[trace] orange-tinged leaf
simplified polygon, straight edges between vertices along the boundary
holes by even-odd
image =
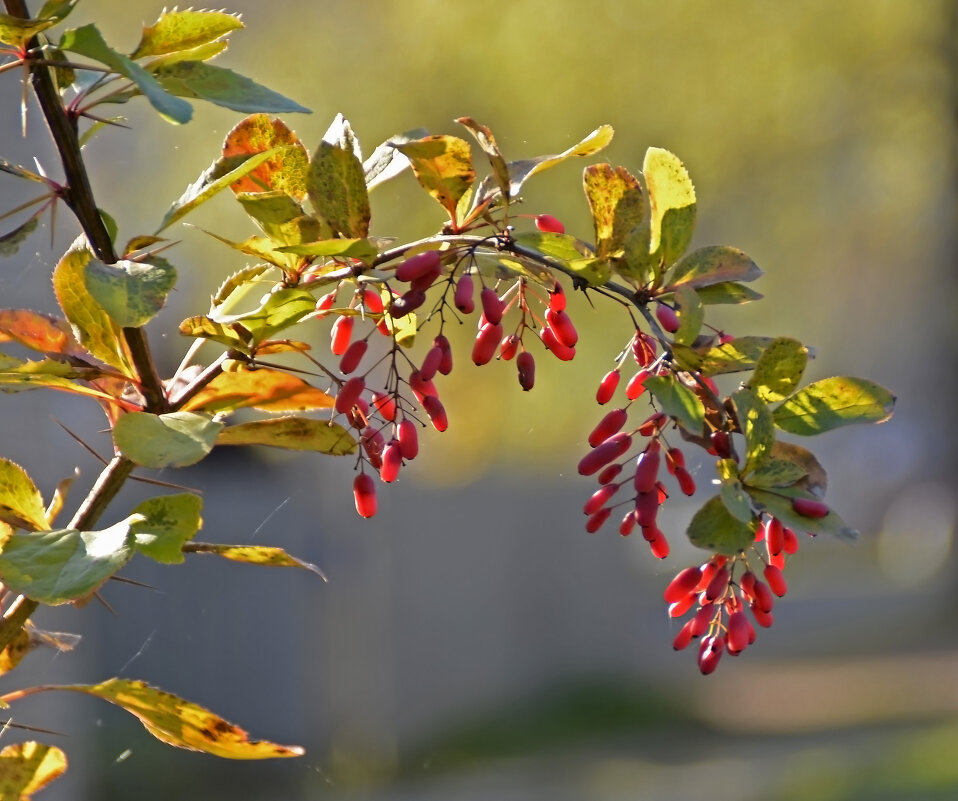
[[[222,429],[217,439],[216,445],[262,445],[293,450],[315,451],[333,455],[343,455],[355,453],[356,443],[351,434],[342,426],[333,422],[301,417],[290,416],[242,423]]]
[[[195,542],[183,545],[183,552],[194,553],[205,553],[217,555],[235,561],[255,565],[303,568],[315,573],[326,580],[326,576],[319,568],[312,564],[293,557],[281,548],[269,546],[244,546]]]
[[[614,167],[606,162],[586,167],[583,178],[585,191],[594,221],[596,244],[596,255],[600,258],[608,258],[623,248],[628,233],[641,223],[646,213],[646,202],[639,181],[623,167]]]
[[[282,146],[289,146],[284,150],[270,158],[230,186],[234,193],[279,190],[301,202],[306,196],[306,177],[309,167],[309,159],[307,151],[298,137],[278,118],[271,119],[268,114],[254,114],[244,119],[229,132],[223,146],[223,157],[247,154],[251,155]]]
[[[191,399],[184,409],[189,410],[221,411],[249,407],[272,411],[295,411],[313,409],[330,408],[334,401],[328,394],[293,375],[282,371],[265,368],[251,370],[245,368],[232,372],[225,372],[216,377],[206,388]]]
[[[446,135],[434,135],[393,145],[410,160],[413,171],[422,187],[445,208],[452,221],[456,222],[456,211],[459,201],[473,183],[476,175],[471,162],[471,151],[467,142],[459,138]]]
[[[29,801],[30,796],[43,788],[64,773],[67,768],[67,760],[63,751],[59,748],[32,741],[6,746],[0,753],[0,801]]]
[[[14,341],[31,349],[45,353],[74,354],[81,351],[79,345],[73,336],[70,324],[60,318],[25,309],[2,309],[0,313],[0,341]]]
[[[247,732],[203,707],[149,685],[142,681],[113,678],[95,685],[69,685],[49,686],[42,689],[68,690],[95,696],[119,706],[137,717],[154,737],[172,746],[203,752],[229,759],[260,759],[301,756],[305,751],[299,746],[286,746],[266,741],[250,740]]]

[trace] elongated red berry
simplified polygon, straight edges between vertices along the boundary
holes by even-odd
[[[394,421],[396,413],[396,406],[395,401],[392,395],[375,391],[372,395],[372,405],[386,421]]]
[[[600,529],[608,519],[611,513],[611,508],[605,507],[598,510],[587,519],[585,528],[588,533],[594,533]]]
[[[605,374],[601,381],[596,394],[596,399],[599,404],[603,405],[609,402],[613,396],[619,383],[620,377],[620,370],[617,368]]]
[[[649,529],[643,528],[643,535],[649,545],[652,555],[660,559],[666,559],[671,551],[667,540],[664,534],[656,527],[654,526]]]
[[[416,279],[441,269],[441,257],[439,252],[435,250],[428,250],[408,258],[398,265],[395,271],[395,276],[398,281],[411,282]]]
[[[685,467],[686,464],[684,454],[678,447],[671,447],[666,452],[666,465],[669,472],[674,475],[677,467]]]
[[[595,447],[608,438],[620,431],[627,421],[628,415],[625,409],[620,408],[609,411],[598,423],[588,437],[588,443],[591,447]]]
[[[637,520],[634,512],[628,512],[623,518],[619,526],[619,532],[621,536],[629,536],[632,532],[637,524]]]
[[[673,640],[673,649],[677,651],[685,649],[690,643],[692,639],[692,626],[693,620],[688,620],[681,628]]]
[[[424,379],[418,369],[411,372],[409,378],[409,385],[414,394],[419,402],[422,403],[424,397],[429,396],[438,396],[438,392],[433,381]]]
[[[338,291],[337,289],[323,295],[317,300],[315,308],[317,317],[323,317],[328,310],[332,308],[335,302]]]
[[[433,339],[433,344],[440,348],[442,355],[438,368],[438,372],[443,375],[449,375],[453,368],[453,361],[451,345],[447,337],[440,333]]]
[[[774,594],[780,597],[784,596],[787,591],[787,584],[780,568],[775,565],[769,564],[764,568],[764,577],[770,588]]]
[[[448,421],[446,412],[443,405],[435,395],[428,395],[423,398],[421,402],[435,429],[440,432],[445,431],[448,427]]]
[[[724,634],[719,634],[703,639],[698,656],[698,664],[700,671],[703,675],[708,675],[714,672],[717,667],[721,657],[725,650],[726,639]]]
[[[784,551],[790,555],[795,554],[799,548],[799,539],[793,530],[788,527],[784,527],[783,533]]]
[[[729,568],[723,565],[715,573],[705,590],[705,596],[707,600],[714,601],[721,597],[725,592],[729,584],[730,574]]]
[[[663,413],[659,412],[652,415],[638,427],[638,433],[645,437],[651,436],[659,430],[667,421],[667,416]]]
[[[472,361],[479,366],[487,364],[494,356],[503,334],[502,323],[487,322],[480,329],[474,342],[472,353]]]
[[[358,366],[367,349],[368,345],[367,340],[358,340],[351,343],[341,357],[339,368],[343,374],[348,374],[353,372]]]
[[[402,464],[402,457],[400,444],[396,439],[392,439],[387,445],[383,452],[380,470],[380,477],[383,482],[390,483],[396,480]]]
[[[664,600],[668,603],[673,603],[693,592],[698,583],[701,578],[701,568],[694,566],[685,568],[678,573],[667,586],[664,592]]]
[[[712,449],[719,458],[725,459],[731,457],[731,441],[728,433],[724,431],[713,431],[710,438]]]
[[[331,351],[334,355],[341,356],[345,353],[350,344],[354,323],[354,319],[352,316],[342,315],[335,320],[331,329]]]
[[[505,305],[500,299],[495,290],[489,287],[484,287],[480,293],[480,299],[483,310],[483,314],[487,322],[492,324],[496,324],[500,323],[503,315]]]
[[[655,345],[655,340],[643,332],[637,331],[632,341],[631,346],[635,361],[642,367],[648,367],[655,359],[656,346]]]
[[[564,289],[560,283],[556,282],[554,287],[549,294],[549,308],[555,311],[565,310],[566,306],[566,297]]]
[[[563,361],[571,361],[575,355],[575,349],[564,344],[557,338],[553,329],[547,325],[540,329],[540,337],[545,347],[557,358]]]
[[[775,621],[772,613],[761,608],[757,602],[752,602],[749,606],[754,618],[759,625],[765,628],[771,627]]]
[[[670,333],[675,333],[680,328],[680,322],[677,314],[674,309],[664,304],[659,303],[656,308],[656,316],[663,329]]]
[[[349,412],[357,401],[365,388],[365,380],[360,376],[355,376],[344,382],[337,395],[334,406],[336,412],[345,414]]]
[[[364,518],[371,518],[376,514],[377,508],[377,503],[375,485],[371,476],[365,473],[361,473],[355,477],[353,484],[354,499],[357,512]]]
[[[540,214],[535,216],[535,224],[538,229],[543,232],[561,234],[565,233],[565,228],[562,222],[552,215],[548,214]]]
[[[593,514],[603,507],[608,500],[616,493],[619,488],[618,485],[608,484],[603,486],[592,495],[583,507],[584,514],[589,515]]]
[[[702,578],[697,588],[697,591],[704,591],[717,573],[727,562],[727,557],[721,554],[715,554],[709,561],[702,565]]]
[[[745,649],[750,643],[750,625],[743,611],[738,610],[732,613],[729,617],[727,625],[728,638],[727,643],[729,653],[739,653]]]
[[[686,613],[696,602],[695,594],[687,593],[669,604],[668,611],[669,616],[673,618],[680,617]],[[650,543],[658,538],[654,537],[650,540],[649,537],[645,537]]]
[[[634,488],[639,493],[651,493],[655,488],[657,478],[661,460],[660,448],[657,440],[653,440],[643,453],[639,455],[636,461],[636,471],[634,477]]]
[[[607,464],[616,460],[621,456],[631,447],[632,439],[630,435],[623,433],[618,433],[607,439],[594,448],[579,461],[578,472],[584,476],[592,475]]]
[[[753,592],[755,605],[764,612],[771,612],[774,607],[774,598],[768,585],[763,581],[756,579],[754,582]]]
[[[769,555],[779,555],[784,549],[784,528],[782,523],[777,517],[769,516],[764,522],[762,528],[767,548]]]
[[[418,277],[411,281],[410,286],[410,291],[420,291],[424,292],[429,289],[436,280],[441,275],[441,266],[437,266],[436,268]]]
[[[368,312],[375,314],[381,314],[384,310],[384,305],[381,295],[377,292],[371,289],[364,289],[362,292],[362,301],[365,308]]]
[[[397,436],[402,457],[407,460],[413,460],[419,453],[418,432],[415,422],[408,418],[404,418],[399,424],[397,430]]]
[[[390,316],[397,319],[407,315],[419,308],[425,303],[427,297],[424,291],[417,289],[411,289],[397,298],[393,299],[389,308],[389,312]]]
[[[510,361],[516,356],[521,339],[514,333],[504,337],[500,343],[499,354],[500,358],[506,361]]]
[[[374,468],[378,469],[382,462],[382,453],[386,445],[383,435],[379,430],[371,427],[366,427],[361,434],[361,441],[366,454]]]
[[[427,381],[432,380],[439,368],[442,358],[442,348],[434,344],[426,354],[421,365],[419,370],[421,378]]]
[[[688,496],[693,496],[696,490],[696,486],[693,476],[683,467],[676,467],[675,474],[676,479],[682,492]]]
[[[691,629],[693,637],[698,637],[704,635],[709,629],[716,608],[710,604],[699,608],[695,615],[691,620]]]
[[[533,388],[535,380],[535,361],[532,353],[525,350],[518,354],[516,361],[519,384],[524,391],[529,391]]]
[[[615,463],[607,466],[599,473],[598,480],[599,484],[603,485],[611,483],[619,474],[623,468],[622,464]]]
[[[474,280],[470,274],[466,273],[461,275],[457,280],[454,295],[454,304],[459,311],[465,314],[470,314],[475,310],[474,293]]]
[[[827,505],[819,501],[807,498],[792,498],[792,507],[798,514],[812,518],[822,518],[828,515],[829,509]]]
[[[559,342],[569,348],[574,348],[578,341],[578,334],[569,316],[565,310],[554,311],[550,307],[546,312],[545,318],[548,326],[554,331],[555,335]]]

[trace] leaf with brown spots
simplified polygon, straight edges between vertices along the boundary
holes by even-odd
[[[266,114],[254,114],[241,121],[229,132],[224,143],[222,154],[224,158],[240,155],[251,155],[283,146],[287,147],[229,186],[234,193],[278,190],[302,202],[306,196],[306,177],[309,167],[309,157],[306,149],[295,133],[276,117],[272,119]]]
[[[459,201],[470,187],[475,179],[475,173],[471,161],[471,151],[467,142],[459,138],[446,135],[431,135],[418,140],[394,144],[396,148],[409,159],[416,178],[423,187],[447,212],[453,224],[457,221],[456,211]]]
[[[299,567],[315,573],[326,581],[326,575],[316,566],[292,556],[281,548],[270,546],[245,546],[194,542],[184,544],[182,549],[184,553],[204,553],[217,555],[233,561],[256,565],[286,567]]]
[[[32,794],[42,789],[65,772],[67,768],[67,760],[63,750],[33,741],[6,746],[0,753],[0,801],[28,801]]]

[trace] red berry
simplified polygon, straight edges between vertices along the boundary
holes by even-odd
[[[483,310],[483,314],[487,322],[492,324],[496,324],[500,323],[504,312],[505,305],[500,299],[494,289],[485,286],[480,293],[480,299]]]
[[[623,536],[627,536],[631,534],[637,523],[636,515],[632,512],[628,512],[623,518],[619,527],[619,533]]]
[[[604,506],[607,501],[619,490],[619,485],[608,484],[603,486],[592,495],[582,509],[586,515],[592,515]]]
[[[717,573],[727,562],[727,557],[720,554],[716,554],[707,562],[702,567],[702,578],[696,590],[699,591],[704,591]]]
[[[779,555],[784,549],[784,528],[782,522],[777,518],[769,515],[764,522],[763,527],[763,531],[766,544],[769,555]]]
[[[729,653],[739,653],[745,649],[750,643],[750,625],[743,611],[738,610],[732,613],[729,617],[727,625],[728,636],[728,640],[727,644]]]
[[[770,588],[777,596],[781,597],[785,595],[787,591],[787,584],[780,568],[774,565],[770,564],[764,568],[764,577]]]
[[[710,437],[712,449],[719,458],[725,459],[731,457],[731,441],[728,433],[724,431],[713,431]]]
[[[369,312],[375,314],[381,314],[384,310],[384,305],[381,295],[377,292],[370,289],[364,289],[362,292],[362,299],[365,309]]]
[[[688,496],[694,495],[696,488],[694,479],[690,473],[683,467],[676,467],[675,476],[682,492]]]
[[[475,340],[472,351],[472,360],[478,366],[486,364],[492,359],[502,337],[503,331],[501,323],[486,322],[480,329]]]
[[[453,359],[451,346],[446,336],[442,334],[438,334],[433,340],[433,344],[441,349],[442,355],[438,368],[438,372],[443,375],[449,375],[453,368]]]
[[[420,367],[419,372],[422,379],[426,381],[432,380],[439,368],[442,358],[443,353],[441,347],[434,344],[426,354]]]
[[[726,641],[724,634],[710,636],[703,640],[700,649],[698,657],[698,665],[700,670],[703,675],[709,675],[715,670],[725,649]]]
[[[801,515],[812,518],[823,518],[829,513],[829,509],[827,505],[819,501],[807,498],[793,498],[791,502],[794,510]]]
[[[420,370],[414,370],[410,373],[409,380],[409,385],[417,399],[421,404],[425,396],[439,396],[434,383],[431,379],[427,380],[423,378]]]
[[[602,442],[581,459],[578,465],[578,472],[584,476],[592,475],[609,463],[615,461],[627,451],[632,445],[632,439],[630,435],[622,433],[618,433]]]
[[[404,418],[399,424],[397,430],[397,436],[402,457],[407,460],[412,460],[417,456],[419,451],[417,426],[410,418]]]
[[[440,432],[445,431],[448,427],[448,421],[445,409],[437,397],[433,395],[428,395],[423,398],[421,402],[435,429]]]
[[[643,528],[654,526],[660,505],[657,492],[649,492],[647,493],[638,493],[635,500],[635,514],[638,522]]]
[[[785,527],[783,531],[784,551],[790,555],[795,554],[799,548],[799,540],[796,534],[791,528]]]
[[[696,602],[696,598],[694,594],[686,594],[669,604],[668,611],[669,617],[673,618],[680,617],[686,613]]]
[[[768,563],[780,569],[785,568],[785,555],[784,551],[778,554],[768,556]]]
[[[635,400],[645,391],[644,383],[651,374],[649,371],[642,369],[631,378],[626,387],[626,397],[630,400]]]
[[[671,447],[666,452],[666,465],[669,472],[674,475],[677,467],[685,467],[686,464],[684,454],[678,447]]]
[[[725,593],[730,581],[730,572],[727,566],[723,566],[717,570],[705,590],[705,596],[708,601],[715,601]]]
[[[504,337],[501,342],[499,355],[501,359],[508,361],[512,360],[516,355],[521,339],[514,333]]]
[[[553,330],[559,342],[569,348],[574,348],[578,340],[578,334],[568,314],[563,310],[554,311],[551,307],[546,312],[545,318],[547,326]]]
[[[418,289],[411,289],[397,298],[393,299],[389,308],[389,313],[392,318],[399,318],[405,316],[419,308],[425,303],[427,297],[425,291]]]
[[[349,412],[357,401],[365,388],[365,382],[362,377],[357,376],[349,379],[342,385],[336,397],[334,407],[336,412],[345,414]]]
[[[598,483],[602,485],[611,483],[618,475],[622,471],[623,467],[621,464],[615,463],[604,468],[600,473],[598,477]]]
[[[636,464],[636,471],[634,477],[634,487],[638,493],[651,493],[655,487],[661,459],[660,448],[657,440],[652,440],[645,451],[638,456]]]
[[[391,421],[395,420],[396,410],[396,405],[392,395],[383,393],[374,392],[372,395],[372,406],[377,410],[384,420]]]
[[[651,534],[646,534],[646,530],[643,528],[643,534],[649,545],[652,555],[659,559],[663,559],[667,558],[670,552],[669,545],[664,535],[658,528],[652,527]]]
[[[751,600],[755,600],[755,595],[754,591],[756,579],[755,574],[751,571],[747,571],[739,578],[739,585],[743,593]]]
[[[419,278],[441,269],[441,257],[439,252],[435,250],[428,250],[408,258],[398,265],[395,271],[395,276],[398,281],[411,282]]]
[[[690,643],[693,636],[692,633],[692,626],[693,620],[688,620],[681,628],[673,640],[673,649],[677,651],[685,649]]]
[[[459,311],[465,314],[470,314],[475,310],[474,293],[474,280],[470,274],[463,274],[459,278],[456,284],[454,295],[454,304]]]
[[[689,594],[692,594],[700,579],[702,571],[700,567],[687,567],[678,573],[672,580],[666,588],[664,592],[664,600],[668,603],[674,603]]]
[[[563,361],[571,361],[575,355],[575,349],[567,346],[560,342],[552,328],[547,325],[540,330],[540,337],[545,347],[559,359]]]
[[[601,381],[596,394],[596,400],[602,406],[611,400],[619,383],[620,377],[620,370],[617,368],[605,374]]]
[[[347,315],[342,315],[335,320],[331,329],[331,351],[334,355],[341,356],[345,353],[350,344],[354,323],[354,317]]]
[[[340,371],[344,374],[352,373],[358,366],[367,349],[368,345],[367,340],[358,340],[351,343],[342,356],[339,367]]]
[[[534,385],[535,375],[535,363],[533,355],[528,351],[522,351],[518,356],[516,361],[518,373],[518,378],[520,385],[524,391],[528,391],[532,389]]]
[[[774,619],[772,613],[761,608],[757,602],[752,602],[749,607],[757,623],[764,628],[768,628],[773,625]]]
[[[709,604],[700,608],[690,622],[691,624],[692,637],[697,637],[701,636],[707,632],[711,624],[715,608]]]
[[[680,328],[680,322],[677,314],[674,309],[664,304],[659,303],[656,308],[656,316],[663,329],[670,333],[675,333]]]
[[[561,221],[549,214],[540,214],[535,216],[535,224],[538,229],[543,232],[561,234],[565,233],[565,228]]]
[[[624,409],[614,409],[609,412],[603,417],[590,434],[588,438],[588,442],[591,447],[596,447],[602,442],[622,429],[627,420],[627,411]]]
[[[558,282],[556,282],[554,288],[550,293],[549,302],[549,308],[555,311],[565,310],[566,306],[566,296],[562,285]]]
[[[338,291],[338,289],[336,289],[324,295],[317,300],[315,308],[317,317],[323,317],[328,310],[332,308],[335,302]]]
[[[380,470],[380,477],[383,482],[390,483],[396,479],[402,464],[402,456],[400,443],[393,438],[387,445],[383,452]]]
[[[598,510],[587,519],[585,528],[588,533],[595,533],[607,520],[611,513],[611,509],[607,507]]]
[[[645,437],[651,436],[659,430],[668,419],[664,413],[659,412],[652,415],[645,421],[641,424],[637,430],[639,434]]]
[[[386,443],[382,434],[378,429],[368,427],[361,433],[361,441],[365,452],[371,463],[377,470],[382,462],[382,453],[385,448]]]
[[[643,332],[637,331],[633,339],[631,344],[633,355],[637,363],[643,367],[647,367],[654,361],[656,348],[655,340]]]
[[[754,597],[754,604],[765,613],[771,612],[774,607],[774,598],[771,591],[766,583],[760,580],[756,579],[754,583],[753,593]]]
[[[356,509],[360,516],[367,518],[373,517],[376,513],[377,509],[377,505],[375,485],[372,477],[365,473],[361,473],[354,478],[353,489]]]

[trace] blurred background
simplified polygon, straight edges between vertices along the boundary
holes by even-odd
[[[584,341],[571,365],[541,361],[536,389],[522,394],[506,363],[475,369],[464,354],[442,390],[452,423],[445,435],[425,435],[423,453],[394,486],[380,489],[380,515],[363,521],[353,511],[350,462],[328,458],[230,450],[188,470],[158,477],[203,489],[206,541],[279,545],[324,569],[328,583],[304,571],[256,569],[197,555],[175,570],[135,561],[123,574],[157,587],[157,592],[113,583],[104,591],[117,616],[96,605],[45,610],[38,623],[85,638],[73,655],[32,654],[3,686],[139,677],[211,708],[260,737],[307,747],[305,758],[267,763],[229,763],[159,745],[128,714],[91,699],[50,694],[17,704],[15,720],[58,729],[72,767],[44,799],[514,799],[848,801],[958,797],[958,574],[953,542],[958,511],[954,425],[956,345],[956,157],[958,4],[944,0],[904,2],[567,2],[230,2],[247,24],[217,63],[237,69],[314,110],[285,118],[312,150],[337,111],[349,118],[367,153],[393,134],[413,128],[464,135],[451,120],[466,114],[491,127],[509,160],[560,152],[604,122],[616,127],[615,141],[599,158],[639,171],[646,146],[664,146],[683,158],[697,187],[699,216],[695,245],[730,244],[746,250],[765,271],[762,303],[718,310],[715,322],[735,334],[793,335],[817,350],[807,379],[843,373],[870,377],[898,394],[896,416],[882,426],[842,429],[810,443],[830,473],[829,500],[863,533],[856,544],[809,540],[788,566],[789,594],[776,606],[776,622],[740,660],[725,659],[713,677],[699,676],[693,653],[676,653],[660,593],[674,572],[702,557],[680,534],[705,494],[669,501],[661,519],[674,555],[660,564],[641,539],[583,532],[581,510],[592,484],[574,474],[587,434],[600,415],[593,391],[627,334],[600,309],[572,308]],[[155,229],[165,210],[212,160],[239,115],[197,103],[193,123],[175,128],[136,102],[122,108],[134,130],[103,131],[86,149],[98,201],[120,224],[120,241]],[[26,466],[46,493],[78,465],[77,502],[99,465],[50,419],[55,416],[106,454],[109,446],[97,408],[52,392],[3,397],[2,454]],[[182,225],[171,257],[181,274],[178,292],[149,330],[158,361],[168,374],[188,345],[175,331],[180,318],[206,309],[205,297],[244,262],[194,228]],[[77,231],[63,213],[51,247],[49,227],[0,265],[2,306],[55,310],[47,274]],[[405,174],[373,194],[374,234],[414,238],[437,230],[438,211]],[[524,211],[553,213],[583,239],[592,234],[577,162],[560,166],[528,183]],[[30,165],[34,154],[54,177],[59,167],[34,107],[21,139],[17,74],[0,77],[0,156]],[[70,23],[96,22],[112,45],[130,52],[163,4],[82,0]],[[188,220],[238,240],[253,232],[238,206],[223,196]],[[0,211],[27,199],[21,182],[1,177]],[[150,491],[135,485],[113,507],[117,520]],[[324,348],[328,331],[317,326],[312,339]]]

